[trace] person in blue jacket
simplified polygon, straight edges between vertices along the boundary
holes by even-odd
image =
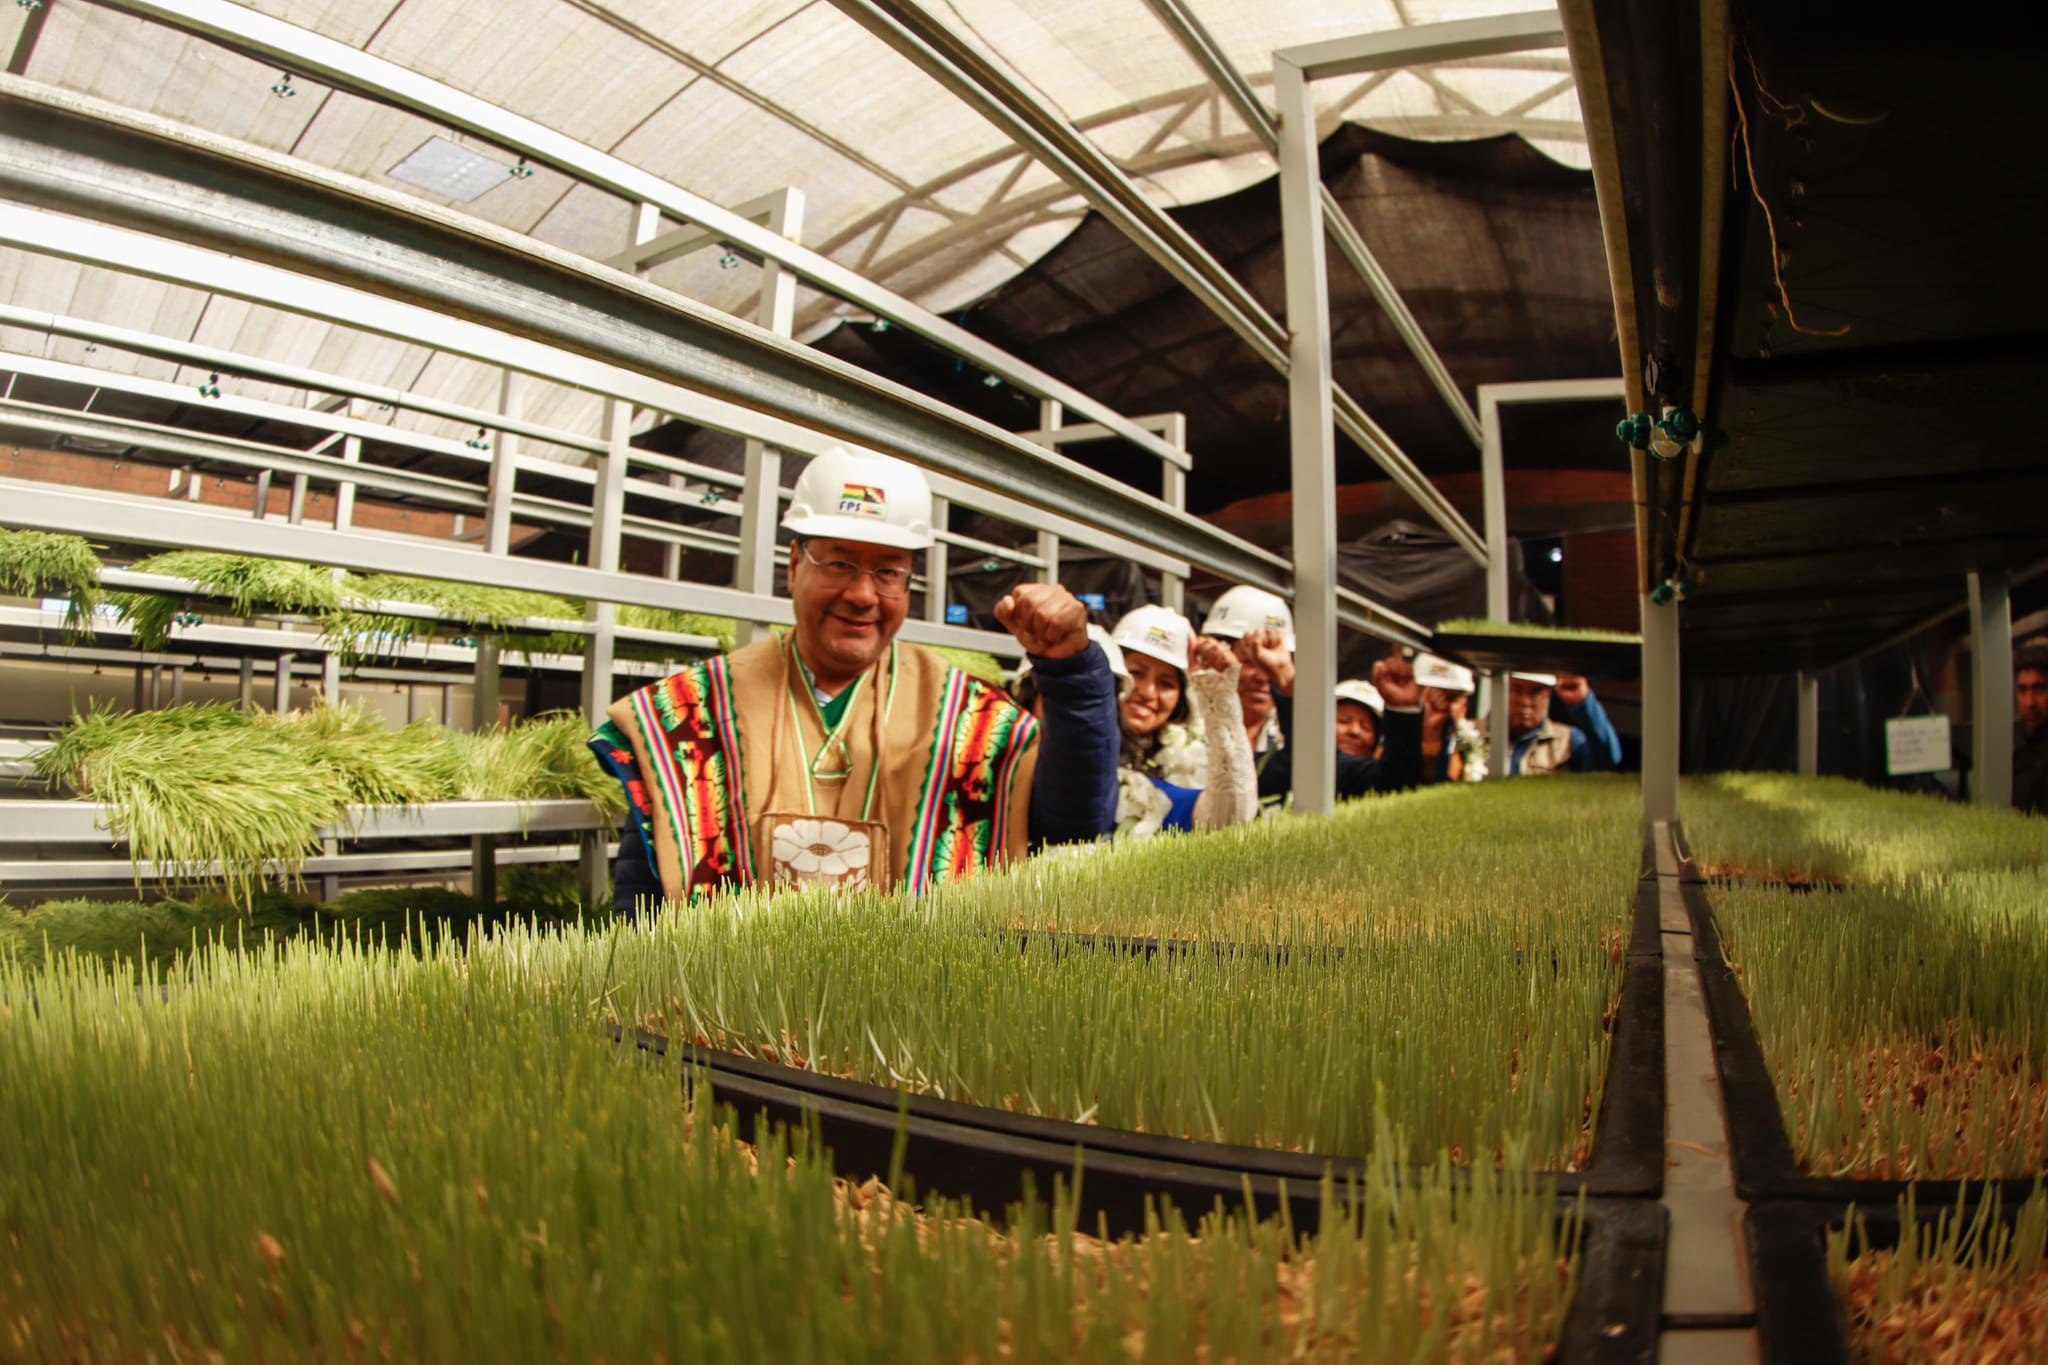
[[[1508,708],[1511,744],[1509,775],[1538,775],[1560,771],[1592,772],[1617,768],[1621,757],[1620,738],[1585,677],[1519,672],[1510,674]]]
[[[1377,754],[1366,755],[1336,752],[1336,794],[1343,799],[1416,786],[1421,779],[1422,751],[1421,691],[1411,663],[1396,656],[1377,660],[1372,671],[1372,686],[1383,701],[1384,713],[1380,718]],[[1291,756],[1296,750],[1292,704],[1295,679],[1295,660],[1279,630],[1263,629],[1246,633],[1236,644],[1239,653],[1267,675],[1284,741],[1258,775],[1261,800],[1283,801],[1292,788]]]

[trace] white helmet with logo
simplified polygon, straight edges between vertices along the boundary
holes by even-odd
[[[1118,694],[1120,699],[1130,691],[1133,685],[1133,679],[1124,660],[1122,650],[1104,627],[1091,622],[1087,627],[1088,637],[1101,648],[1117,681]],[[1014,676],[1017,681],[1029,675],[1032,669],[1031,657],[1026,653]]]
[[[1509,677],[1513,680],[1518,680],[1533,683],[1546,688],[1556,688],[1559,679],[1557,674],[1530,672],[1512,672]]]
[[[1248,585],[1239,585],[1225,591],[1210,610],[1202,628],[1202,634],[1222,639],[1235,640],[1253,631],[1270,628],[1281,631],[1285,649],[1291,653],[1296,647],[1294,624],[1290,609],[1285,600],[1274,594]]]
[[[1421,654],[1413,659],[1414,679],[1418,685],[1456,692],[1469,693],[1475,692],[1475,676],[1471,670],[1433,655]]]
[[[875,452],[842,445],[834,446],[812,460],[799,477],[781,525],[800,538],[830,538],[916,551],[929,548],[934,542],[932,496],[922,471],[902,460]]]
[[[1339,682],[1335,689],[1335,696],[1339,702],[1352,702],[1366,707],[1377,716],[1383,716],[1385,708],[1384,699],[1375,685],[1368,681],[1353,679]]]
[[[1112,641],[1126,653],[1141,653],[1168,663],[1185,675],[1189,670],[1192,629],[1190,622],[1178,612],[1163,606],[1149,605],[1133,609],[1118,622],[1112,633]]]

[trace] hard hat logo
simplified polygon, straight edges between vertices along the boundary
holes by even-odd
[[[1174,642],[1171,634],[1167,631],[1156,626],[1146,628],[1145,640],[1147,644],[1163,647],[1171,647]]]
[[[883,518],[887,517],[887,496],[883,489],[875,485],[848,483],[843,485],[838,502],[839,514]]]

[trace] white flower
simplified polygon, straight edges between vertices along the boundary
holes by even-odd
[[[827,819],[794,819],[776,827],[773,833],[773,856],[776,863],[799,876],[839,878],[852,871],[864,871],[870,864],[871,850],[866,834],[839,821]]]
[[[1118,775],[1117,831],[1119,835],[1146,837],[1158,832],[1171,809],[1171,799],[1158,786],[1142,773],[1130,768],[1119,768]]]
[[[1206,784],[1208,764],[1206,745],[1198,728],[1190,724],[1176,724],[1167,725],[1161,733],[1159,744],[1151,759],[1151,766],[1163,780],[1177,786],[1199,789]]]
[[[1460,719],[1456,724],[1454,739],[1456,750],[1463,758],[1462,780],[1469,782],[1483,781],[1488,774],[1486,738],[1471,719]]]

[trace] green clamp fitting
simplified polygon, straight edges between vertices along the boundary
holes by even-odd
[[[1671,605],[1677,599],[1677,589],[1674,583],[1667,581],[1655,585],[1649,594],[1650,600],[1654,605],[1663,606]]]
[[[700,497],[700,505],[716,505],[721,499],[721,494],[714,489],[705,491]]]
[[[875,333],[886,333],[890,328],[889,319],[877,317],[870,323],[870,330]]]
[[[1629,415],[1616,425],[1616,437],[1634,450],[1645,450],[1649,448],[1653,423],[1647,414],[1638,412]]]
[[[508,176],[515,179],[530,179],[534,173],[533,168],[529,165],[526,157],[522,156],[518,160],[516,164],[508,168]]]
[[[1663,416],[1656,424],[1657,430],[1679,445],[1689,444],[1699,433],[1700,425],[1697,418],[1688,408],[1678,406],[1665,409]]]

